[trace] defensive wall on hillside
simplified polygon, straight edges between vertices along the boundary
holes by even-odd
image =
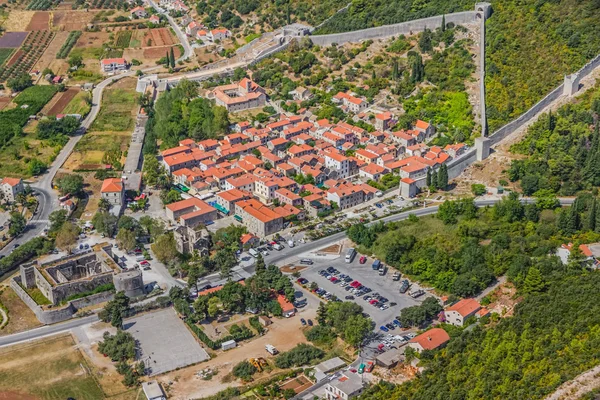
[[[370,28],[354,31],[322,35],[310,35],[311,40],[315,45],[324,46],[329,46],[334,43],[339,45],[350,42],[357,42],[370,39],[378,39],[401,35],[409,35],[415,33],[424,31],[425,29],[434,30],[440,27],[444,16],[439,15],[431,17],[409,21],[401,23]],[[463,12],[453,13],[445,15],[446,23],[463,24],[475,22],[478,14],[477,11],[467,11]]]

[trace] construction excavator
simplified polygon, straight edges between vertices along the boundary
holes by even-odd
[[[267,363],[265,359],[261,357],[257,358],[250,358],[249,361],[257,370],[258,372],[262,372]]]

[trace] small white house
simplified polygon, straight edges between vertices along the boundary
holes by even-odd
[[[142,383],[142,388],[147,399],[148,400],[166,400],[166,397],[159,383],[155,380],[151,381]]]

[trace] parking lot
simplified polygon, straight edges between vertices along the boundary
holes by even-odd
[[[392,280],[395,270],[389,268],[384,276],[380,276],[378,271],[372,269],[373,259],[368,258],[364,264],[359,263],[361,255],[357,255],[351,263],[346,263],[343,256],[333,260],[322,261],[314,259],[314,263],[301,273],[301,277],[308,280],[307,286],[312,282],[316,282],[319,287],[343,301],[353,301],[362,306],[364,310],[375,323],[375,331],[381,333],[380,326],[391,323],[398,316],[403,308],[421,304],[427,296],[423,295],[417,298],[412,298],[408,293],[418,287],[414,283],[408,291],[403,294],[398,291],[404,278],[397,281]],[[335,283],[329,280],[318,272],[325,271],[330,267],[335,268],[339,273],[328,275],[343,279]],[[363,287],[364,294],[358,297],[354,288],[348,289],[354,281],[358,281]],[[365,300],[364,296],[372,297],[376,295],[383,296],[388,302],[378,301],[376,306],[369,303],[374,299]],[[399,334],[400,330],[396,327],[388,333]],[[345,275],[351,278],[346,284],[342,283]],[[381,310],[382,304],[386,304],[388,308]],[[347,296],[353,296],[355,299],[346,299]]]

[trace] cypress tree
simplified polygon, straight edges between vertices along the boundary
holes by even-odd
[[[595,223],[594,230],[596,233],[600,233],[600,207],[596,207]]]
[[[594,198],[591,205],[587,218],[586,229],[591,230],[589,231],[593,231],[597,228],[596,227],[597,209],[596,198]]]
[[[545,285],[543,278],[539,270],[535,267],[530,267],[528,271],[523,285],[523,289],[525,293],[539,292],[544,289]]]
[[[427,171],[426,182],[426,186],[429,187],[430,187],[432,183],[432,178],[431,171],[429,168]]]
[[[444,32],[446,31],[446,24],[445,15],[443,15],[442,18],[441,31]]]
[[[437,189],[439,189],[438,180],[438,173],[435,171],[432,172],[431,181],[431,186],[432,186]]]
[[[392,80],[397,81],[399,78],[399,67],[398,60],[396,59],[394,59],[392,73]]]
[[[447,166],[443,163],[438,173],[438,187],[443,190],[447,190],[446,189],[448,185],[448,175]]]
[[[174,68],[175,66],[175,59],[173,47],[171,47],[170,52],[170,64],[171,68]]]
[[[170,64],[169,57],[169,53],[167,50],[166,55],[166,67],[168,68]]]
[[[600,123],[596,123],[595,129],[592,137],[592,141],[590,149],[589,149],[585,167],[583,171],[583,175],[592,185],[596,186],[600,185],[600,133],[599,131],[600,127]]]
[[[565,232],[569,234],[573,234],[577,232],[580,228],[580,218],[577,209],[576,205],[577,201],[572,205],[567,213],[565,229]]]

